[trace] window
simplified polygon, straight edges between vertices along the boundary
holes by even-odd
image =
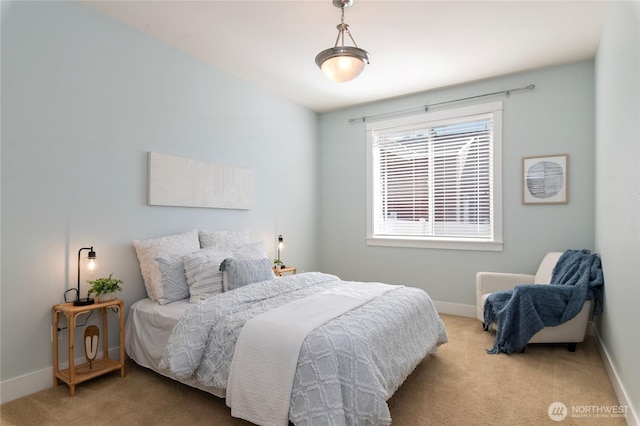
[[[501,102],[492,103],[367,124],[368,189],[367,244],[378,245],[501,251],[502,247],[501,202]]]

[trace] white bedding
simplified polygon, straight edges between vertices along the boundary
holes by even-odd
[[[226,403],[232,410],[232,415],[261,425],[287,425],[292,389],[301,346],[304,340],[312,331],[331,320],[362,305],[373,298],[395,288],[389,285],[378,284],[369,286],[372,291],[355,295],[346,296],[330,290],[291,302],[256,316],[246,322],[239,335],[230,369],[227,390]]]
[[[186,309],[192,306],[188,299],[171,303],[166,305],[161,305],[149,298],[145,298],[136,302],[131,306],[125,327],[125,348],[128,356],[138,364],[166,376],[219,397],[225,397],[225,389],[212,386],[206,386],[199,383],[195,378],[181,379],[172,374],[168,370],[159,368],[159,363],[172,331],[174,327]]]
[[[354,424],[390,425],[391,419],[386,402],[425,355],[436,351],[437,346],[447,341],[446,330],[427,294],[419,289],[394,286],[396,289],[383,294],[315,329],[302,343],[290,397],[289,420],[297,425]],[[374,283],[357,283],[340,281],[337,277],[319,273],[306,273],[253,284],[218,295],[198,304],[193,304],[185,300],[162,306],[149,299],[140,300],[131,306],[125,329],[125,345],[127,353],[134,361],[163,375],[223,398],[236,343],[246,321],[272,309],[314,294],[330,291],[349,296],[355,295],[353,286],[359,287],[358,292],[376,287]]]
[[[386,402],[427,353],[434,353],[439,345],[447,341],[446,331],[428,295],[421,289],[397,286],[394,290],[387,292],[319,327],[309,334],[301,346],[290,401],[289,420],[297,425],[351,424],[389,425],[391,421],[389,409]],[[365,290],[373,283],[344,282],[333,276],[320,273],[305,273],[252,284],[210,298],[188,310],[176,324],[163,355],[160,365],[182,378],[196,377],[202,385],[227,387],[235,346],[244,324],[256,316],[302,298],[329,290],[348,295],[353,294],[354,286]]]

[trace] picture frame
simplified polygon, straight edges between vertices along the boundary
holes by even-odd
[[[553,155],[530,157],[523,158],[522,164],[523,188],[523,204],[568,204],[568,154],[560,154],[558,155]]]

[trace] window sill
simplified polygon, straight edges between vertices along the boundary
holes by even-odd
[[[458,240],[441,240],[417,238],[381,237],[368,237],[366,241],[368,246],[406,247],[413,248],[441,249],[456,250],[491,251],[503,251],[503,242],[467,240],[462,239]]]

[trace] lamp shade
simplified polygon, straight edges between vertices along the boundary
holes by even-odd
[[[352,80],[361,74],[365,67],[369,62],[369,54],[364,50],[356,47],[346,46],[339,46],[327,49],[319,53],[316,57],[316,63],[321,69],[327,78],[337,82],[344,82]]]
[[[88,256],[84,257],[82,260],[83,266],[86,273],[93,275],[97,270],[97,261],[96,257],[95,252],[91,251]]]

